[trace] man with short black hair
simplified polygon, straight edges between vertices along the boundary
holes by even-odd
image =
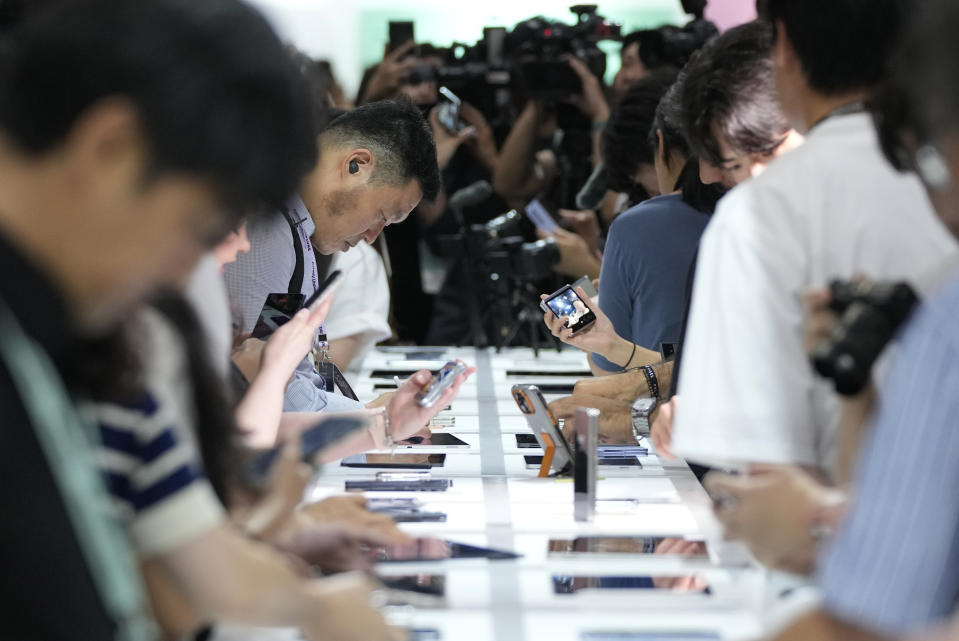
[[[237,225],[236,213],[280,203],[316,158],[307,98],[280,42],[260,14],[234,0],[90,0],[54,3],[19,26],[5,45],[0,75],[0,267],[5,275],[0,281],[0,459],[6,481],[0,510],[5,516],[0,533],[0,596],[4,612],[0,637],[14,639],[153,639],[147,606],[126,537],[115,527],[102,481],[94,464],[96,431],[75,408],[89,385],[87,340],[112,332],[130,311],[159,287],[182,287],[198,259]]]
[[[776,156],[800,144],[802,139],[792,129],[782,110],[776,94],[770,53],[773,41],[771,27],[761,23],[749,23],[709,43],[690,60],[683,73],[682,109],[682,125],[694,155],[700,159],[700,179],[705,184],[720,184],[727,189],[761,173]]]
[[[801,292],[865,272],[878,280],[913,280],[956,253],[956,245],[936,219],[917,179],[897,174],[883,159],[872,123],[862,104],[879,78],[889,50],[898,42],[907,4],[899,0],[769,0],[762,16],[774,31],[772,62],[783,112],[797,131],[808,134],[804,144],[777,159],[758,177],[741,184],[723,198],[701,242],[678,389],[685,402],[678,407],[672,445],[677,454],[708,465],[800,464],[832,477],[838,453],[839,399],[828,382],[817,379],[807,361],[802,331],[804,315]]]
[[[319,135],[320,156],[314,168],[300,183],[298,193],[291,197],[283,210],[250,223],[247,230],[252,250],[225,268],[228,289],[237,313],[241,332],[251,332],[268,294],[279,292],[314,294],[325,276],[316,256],[349,250],[361,241],[374,242],[385,226],[403,221],[422,199],[433,200],[440,190],[440,176],[431,129],[422,114],[407,98],[369,103],[333,119]],[[318,375],[308,359],[304,360],[286,393],[285,411],[310,411],[358,408],[358,403],[342,396],[327,394],[328,382]]]

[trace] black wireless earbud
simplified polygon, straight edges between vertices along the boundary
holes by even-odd
[[[354,161],[350,161],[349,164],[349,173],[351,174],[355,174],[359,172],[358,162]]]

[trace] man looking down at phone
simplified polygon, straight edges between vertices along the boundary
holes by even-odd
[[[314,252],[327,255],[349,249],[362,240],[373,242],[386,225],[404,220],[422,199],[433,200],[439,191],[439,173],[431,129],[417,108],[407,100],[398,99],[368,104],[337,117],[324,128],[319,137],[320,156],[316,165],[300,184],[298,194],[290,198],[286,208],[247,226],[252,249],[225,270],[228,289],[239,316],[240,332],[251,332],[268,293],[294,291],[309,298],[321,284]],[[326,393],[326,383],[305,358],[287,390],[284,406],[285,411],[316,411],[324,409],[355,409],[362,406],[350,399]]]
[[[801,137],[791,130],[779,106],[769,56],[772,35],[767,27],[753,22],[730,30],[714,39],[692,57],[670,93],[672,97],[661,105],[650,137],[658,161],[656,174],[670,180],[672,172],[680,171],[674,150],[685,150],[685,155],[698,161],[698,185],[687,183],[690,189],[705,190],[707,200],[763,171],[772,160],[801,144]],[[636,398],[653,395],[649,379],[642,370],[578,382],[572,397],[554,401],[553,411],[564,417],[579,405],[597,406],[604,410],[601,423],[612,442],[634,441],[629,407]],[[662,398],[669,399],[673,385],[673,362],[661,363],[658,347],[624,339],[601,310],[597,310],[596,337],[586,333],[569,341],[594,341],[593,351],[609,351],[605,358],[620,365],[632,357],[632,366],[650,365]],[[618,242],[626,251],[630,246],[629,237],[643,245],[671,244],[669,227],[647,226],[637,213],[634,227],[629,218],[624,220],[623,234],[609,241],[616,257]],[[670,458],[669,437],[674,401],[653,409],[651,432],[657,452]],[[629,293],[620,305],[626,309],[613,315],[630,319],[622,336],[628,335],[630,326],[645,324],[645,318],[631,314],[637,302],[643,300],[642,282],[657,282],[655,278],[636,279],[627,269],[628,262],[624,262],[621,282],[638,284],[638,293]],[[688,266],[679,283],[674,280],[672,287],[685,292],[679,314],[677,363],[682,353],[691,290],[692,266]],[[625,296],[614,287],[615,279],[607,285],[601,284],[613,306]],[[631,259],[642,266],[648,260],[641,252]],[[644,271],[653,274],[662,267],[653,263]],[[663,137],[665,156],[659,153],[660,131]],[[721,170],[722,158],[732,161]],[[686,144],[675,141],[679,131]]]

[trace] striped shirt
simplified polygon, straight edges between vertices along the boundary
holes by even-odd
[[[855,501],[838,536],[822,559],[818,581],[824,593],[823,606],[837,618],[889,636],[905,635],[925,628],[950,616],[959,602],[959,324],[959,277],[955,277],[936,297],[921,307],[902,335],[902,344],[882,392],[874,426],[859,465]]]
[[[224,511],[203,472],[193,432],[193,405],[183,343],[167,321],[155,310],[145,310],[138,317],[142,331],[138,333],[141,362],[146,364],[144,391],[137,398],[123,404],[97,402],[92,409],[101,433],[100,468],[122,518],[126,522],[137,552],[143,557],[168,551],[190,541],[217,525],[225,518]]]

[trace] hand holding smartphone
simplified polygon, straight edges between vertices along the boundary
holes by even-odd
[[[416,396],[416,400],[419,406],[425,408],[430,408],[437,402],[444,392],[452,386],[458,377],[466,372],[467,367],[462,361],[449,361],[446,365],[433,375],[431,379]]]
[[[544,312],[551,313],[558,318],[566,318],[565,324],[571,331],[571,336],[574,336],[596,322],[596,316],[585,301],[583,301],[572,286],[566,285],[541,301],[540,306]]]

